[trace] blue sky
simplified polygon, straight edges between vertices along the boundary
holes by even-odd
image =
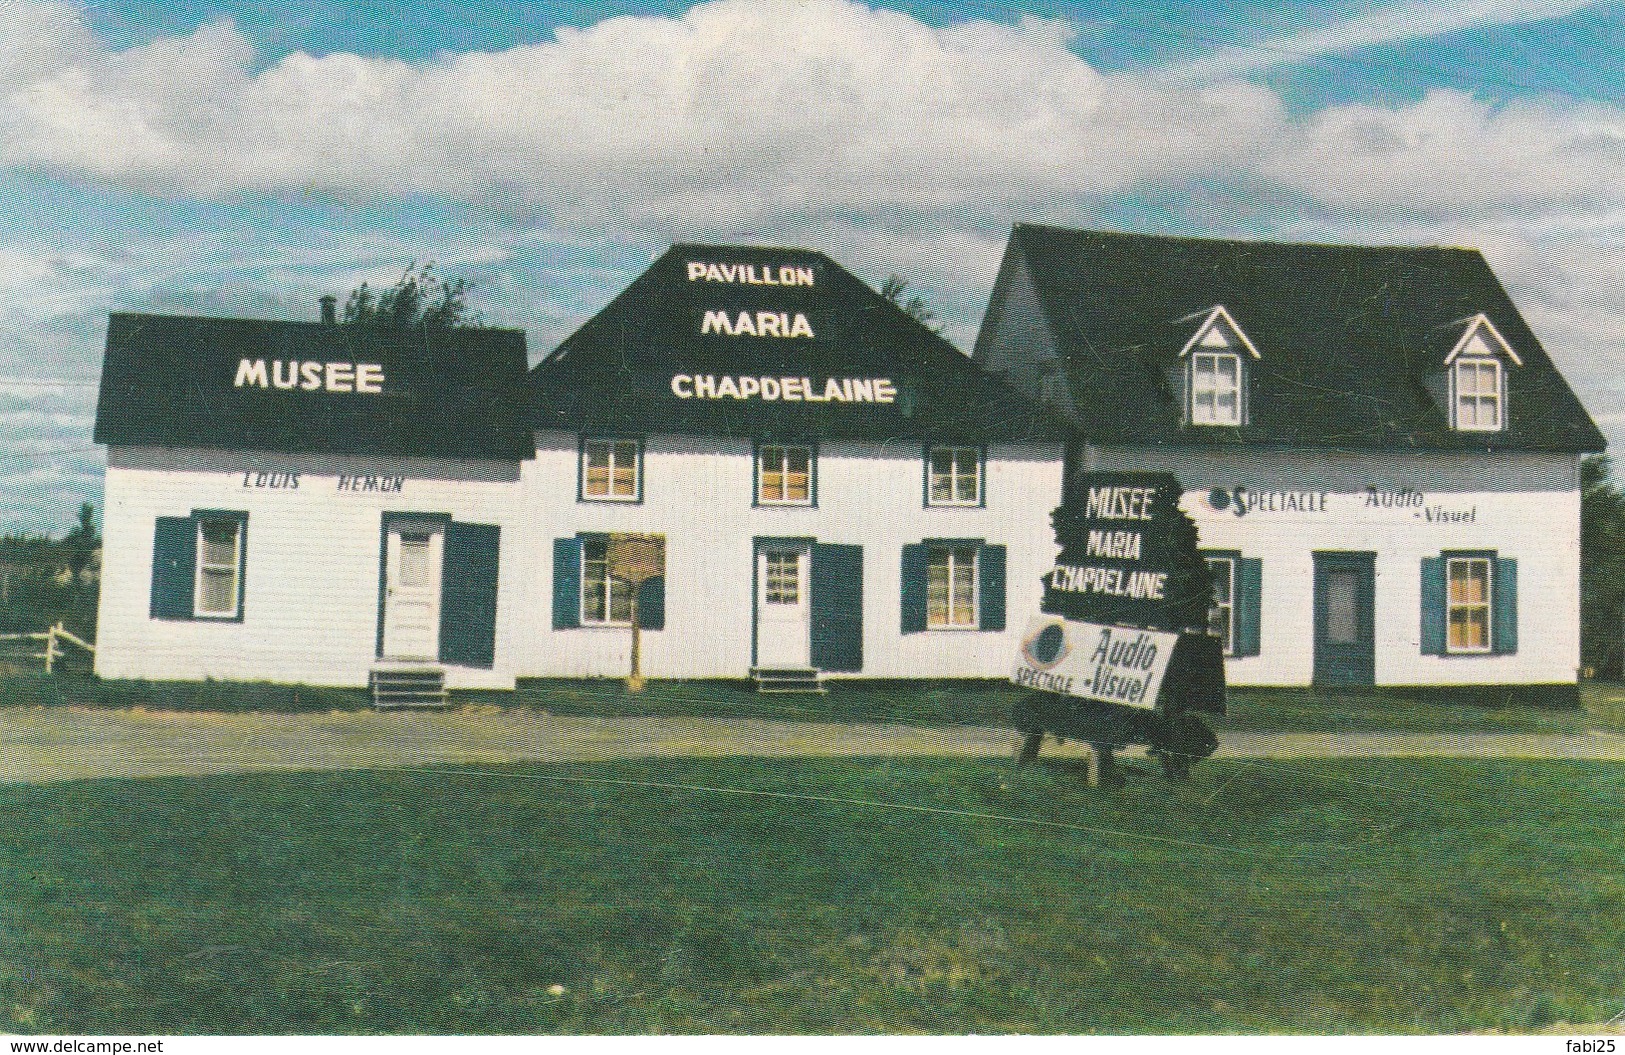
[[[972,339],[1006,232],[1014,221],[1235,237],[1480,246],[1607,434],[1625,437],[1625,3],[1495,0],[1446,3],[897,3],[879,7],[838,0],[711,0],[707,3],[162,3],[87,4],[0,0],[0,409],[10,440],[0,452],[0,530],[62,531],[82,498],[99,502],[102,453],[90,443],[95,381],[108,310],[154,310],[312,318],[318,295],[393,278],[413,259],[474,281],[476,305],[492,323],[523,327],[536,357],[586,319],[673,239],[765,239],[822,248],[873,282],[898,272],[929,298],[962,348]]]

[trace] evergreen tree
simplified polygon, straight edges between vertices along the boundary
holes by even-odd
[[[464,279],[445,280],[435,274],[433,262],[420,265],[413,261],[395,284],[377,293],[365,282],[350,292],[344,304],[341,321],[344,325],[443,328],[479,328],[484,326],[484,319],[468,307],[467,296],[471,287]]]
[[[1611,459],[1602,454],[1586,457],[1581,464],[1582,511],[1581,554],[1582,665],[1603,677],[1625,677],[1625,493],[1611,481]]]

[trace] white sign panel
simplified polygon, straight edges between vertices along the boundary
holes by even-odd
[[[1179,635],[1170,633],[1073,621],[1051,616],[1040,616],[1030,621],[1022,639],[1021,653],[1011,678],[1015,685],[1126,706],[1153,709]]]

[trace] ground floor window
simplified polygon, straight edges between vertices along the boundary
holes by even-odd
[[[236,615],[238,609],[242,521],[236,518],[215,518],[205,517],[198,520],[197,552],[198,556],[195,613],[198,617],[230,618]]]
[[[1461,557],[1447,559],[1447,650],[1454,653],[1478,653],[1491,651],[1492,581],[1491,559],[1484,557]]]
[[[638,624],[644,630],[664,629],[666,544],[664,535],[631,533],[584,533],[553,540],[553,628],[557,630],[584,627],[630,627],[635,613]]]
[[[581,623],[585,625],[630,625],[632,588],[629,582],[610,573],[609,540],[606,535],[582,540]]]
[[[157,517],[155,524],[150,616],[160,619],[202,619],[241,622],[243,614],[247,516],[246,512],[196,511],[185,517]]]
[[[784,552],[772,551],[764,554],[765,570],[764,603],[771,605],[796,605],[800,603],[800,552]]]
[[[1421,605],[1420,650],[1424,655],[1463,656],[1509,655],[1518,652],[1518,562],[1493,551],[1446,552],[1421,561]]]
[[[1208,618],[1208,632],[1222,641],[1225,655],[1235,657],[1257,656],[1261,653],[1262,591],[1262,560],[1244,556],[1238,551],[1204,551],[1213,591]]]
[[[1214,557],[1207,560],[1213,587],[1213,604],[1209,613],[1209,633],[1221,641],[1226,655],[1235,655],[1235,557]]]
[[[977,547],[973,545],[940,545],[931,547],[927,572],[927,626],[931,629],[972,628],[977,626]]]

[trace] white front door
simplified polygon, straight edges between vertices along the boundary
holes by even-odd
[[[383,652],[386,659],[434,660],[438,655],[442,561],[443,525],[431,522],[398,521],[390,525],[386,542]]]
[[[810,664],[810,646],[809,549],[807,545],[786,544],[762,548],[757,555],[757,667],[772,669],[808,668]]]

